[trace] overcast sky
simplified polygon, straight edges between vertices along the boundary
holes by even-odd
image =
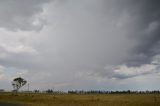
[[[22,77],[28,81],[31,90],[38,89],[43,90],[47,89],[64,90],[62,91],[71,90],[129,90],[127,89],[136,90],[155,90],[160,89],[160,41],[160,0],[0,0],[0,89],[12,90],[11,81],[16,77]],[[23,89],[27,89],[26,85]]]

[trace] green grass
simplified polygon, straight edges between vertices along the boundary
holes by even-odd
[[[32,94],[23,93],[19,93],[18,96],[13,95],[10,93],[0,93],[0,102],[15,103],[19,104],[23,104],[25,106],[160,106],[160,95],[158,94],[96,94],[58,94],[52,95],[54,94],[40,94],[42,93],[37,94],[31,93]]]

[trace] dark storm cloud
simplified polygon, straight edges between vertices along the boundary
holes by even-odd
[[[59,87],[61,89],[73,89],[98,88],[97,86],[106,88],[110,82],[111,88],[115,88],[114,85],[120,85],[124,81],[129,88],[132,83],[131,82],[135,83],[136,77],[138,84],[143,85],[145,81],[144,76],[150,75],[154,79],[146,81],[152,82],[156,79],[154,73],[158,76],[160,59],[160,35],[159,37],[160,29],[160,15],[159,0],[54,0],[54,2],[49,3],[43,7],[46,1],[44,0],[29,0],[25,1],[21,0],[15,0],[16,2],[7,0],[3,1],[1,0],[0,7],[0,25],[1,29],[0,40],[0,65],[4,67],[3,71],[1,72],[4,77],[6,73],[12,72],[14,73],[8,76],[17,76],[17,72],[24,71],[22,75],[31,81],[34,88],[47,88]],[[39,32],[34,31],[28,32],[31,30],[40,30],[44,25],[46,20],[48,23],[44,29]],[[43,16],[46,18],[43,21]],[[5,30],[1,28],[9,29]]]
[[[130,19],[124,23],[124,28],[126,28],[121,30],[128,30],[128,32],[126,34],[127,37],[136,41],[136,47],[134,47],[131,51],[132,56],[131,57],[126,60],[129,60],[125,63],[129,66],[138,66],[152,62],[151,61],[153,56],[154,56],[160,53],[157,51],[159,47],[160,35],[160,1],[158,0],[109,0],[105,1],[105,0],[101,3],[103,3],[102,7],[103,7],[99,12],[102,14],[106,14],[113,15],[118,18],[115,18],[115,21],[119,19],[121,16],[125,15],[129,17]],[[107,4],[113,4],[109,6]]]
[[[43,12],[43,4],[51,0],[0,0],[0,26],[1,28],[5,28],[9,30],[15,31],[18,30],[22,30],[26,31],[31,30],[38,30],[42,29],[45,23],[45,19],[38,17],[39,14]]]
[[[133,50],[133,58],[129,58],[129,63],[126,64],[133,66],[140,65],[148,63],[150,63],[152,59],[152,57],[160,53],[160,52],[157,51],[159,48],[160,47],[158,42],[160,41],[160,5],[160,1],[158,0],[140,0],[142,1],[136,0],[129,0],[129,14],[134,18],[135,16],[137,21],[136,24],[128,23],[131,25],[128,25],[130,30],[128,34],[128,36],[137,41],[137,45]],[[127,1],[124,2],[127,3]],[[134,25],[133,27],[131,26]]]
[[[113,15],[114,22],[117,22],[120,18],[121,22],[122,22],[121,29],[122,32],[126,32],[124,33],[125,37],[134,41],[134,47],[131,48],[128,53],[131,55],[126,58],[125,58],[119,60],[119,59],[113,57],[111,61],[115,61],[111,64],[116,66],[114,67],[118,67],[115,65],[122,65],[122,67],[125,63],[127,69],[130,70],[130,69],[139,70],[139,72],[141,68],[144,68],[144,70],[148,70],[146,68],[145,69],[146,65],[150,64],[154,61],[154,57],[160,54],[160,50],[159,52],[160,46],[159,44],[160,40],[160,1],[158,0],[112,0],[104,1],[102,0],[98,3],[101,3],[101,8],[96,9],[96,7],[94,8],[89,8],[95,10],[96,14],[102,17],[106,17],[105,15],[109,15],[107,17],[112,17]],[[114,69],[108,69],[106,70],[102,68],[99,68],[98,71],[92,71],[94,72],[90,75],[99,75],[103,77],[116,78],[121,79],[130,78],[143,75],[155,73],[158,73],[158,69],[154,68],[147,72],[137,73],[137,74],[131,71],[132,75],[126,75],[125,73],[117,74]],[[117,60],[116,59],[120,61],[121,62],[117,64],[113,63]],[[118,43],[119,39],[118,36],[122,36],[117,34],[117,39],[115,38]],[[115,28],[115,33],[118,29]],[[132,45],[129,42],[128,45]],[[120,54],[123,51],[119,51]],[[108,64],[106,67],[110,67]],[[123,19],[121,21],[121,16],[124,20]],[[123,68],[120,70],[123,71]],[[149,67],[153,67],[155,66],[151,66]],[[96,70],[95,68],[92,70]],[[124,48],[126,47],[125,45]]]

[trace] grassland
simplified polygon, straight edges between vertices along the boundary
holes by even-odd
[[[32,94],[23,93],[19,93],[18,96],[13,95],[10,93],[0,93],[0,102],[15,103],[19,104],[23,104],[25,106],[160,106],[160,95],[158,94],[54,94],[44,94],[36,93],[38,94],[30,93]]]

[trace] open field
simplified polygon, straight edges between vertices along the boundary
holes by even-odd
[[[19,93],[18,96],[13,95],[10,93],[0,93],[0,102],[12,103],[21,104],[25,106],[160,106],[160,95],[158,94],[54,94],[56,95],[50,94],[43,94],[39,93],[35,94],[33,93],[29,94],[25,93]]]

